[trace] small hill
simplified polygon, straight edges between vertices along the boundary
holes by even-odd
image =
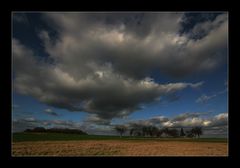
[[[39,133],[58,133],[73,134],[88,135],[87,133],[81,130],[77,129],[60,128],[54,128],[46,129],[43,127],[36,127],[32,129],[27,129],[23,132]]]

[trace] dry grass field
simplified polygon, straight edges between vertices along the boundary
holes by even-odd
[[[136,141],[114,140],[107,140],[109,141],[101,140],[84,140],[80,141],[39,141],[31,142],[33,141],[23,142],[12,142],[12,155],[15,156],[228,156],[228,146],[226,142],[201,142],[167,141]]]

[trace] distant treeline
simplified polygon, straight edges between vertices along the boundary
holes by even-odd
[[[88,135],[87,133],[81,130],[77,129],[60,128],[54,128],[46,129],[43,127],[38,127],[31,129],[27,129],[23,132],[29,132],[44,133],[62,133],[75,134]]]
[[[151,126],[146,126],[138,124],[133,124],[132,126],[128,127],[127,127],[123,125],[116,125],[115,128],[115,130],[120,134],[121,138],[123,134],[129,130],[129,134],[130,136],[134,136],[153,137],[189,137],[187,138],[199,137],[203,134],[202,127],[194,127],[187,131],[183,131],[185,130],[182,128],[179,130],[175,128],[169,129],[171,128],[159,128],[155,126],[149,125]]]

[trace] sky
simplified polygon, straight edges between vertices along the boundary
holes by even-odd
[[[41,126],[46,128],[57,127],[80,129],[90,134],[115,134],[114,125],[130,125],[134,123],[146,125],[154,125],[159,127],[186,128],[201,126],[206,136],[227,137],[228,131],[228,12],[222,12],[34,12],[12,12],[12,88],[13,92],[12,109],[12,129],[14,133],[27,129]]]

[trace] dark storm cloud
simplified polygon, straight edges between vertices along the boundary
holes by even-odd
[[[77,80],[68,73],[60,69],[60,67],[51,65],[47,65],[41,62],[37,62],[34,58],[33,52],[14,39],[13,42],[13,46],[14,62],[19,65],[15,67],[16,76],[14,86],[21,94],[29,94],[36,98],[42,102],[54,107],[63,108],[73,111],[84,111],[95,114],[102,118],[109,119],[125,116],[138,109],[140,104],[145,103],[149,103],[161,96],[167,95],[183,89],[187,87],[195,88],[201,86],[202,82],[193,84],[191,83],[177,83],[161,84],[155,83],[153,79],[149,78],[145,78],[141,80],[137,80],[114,73],[110,65],[103,68],[88,76],[88,78],[84,78]]]
[[[16,77],[14,81],[14,88],[20,93],[33,96],[40,101],[54,107],[67,109],[70,111],[84,111],[93,115],[89,120],[98,122],[108,120],[117,117],[124,117],[139,109],[141,105],[153,102],[164,96],[171,101],[178,100],[179,96],[170,96],[181,90],[189,87],[194,88],[200,87],[204,82],[190,83],[181,82],[164,84],[158,83],[149,77],[149,74],[156,69],[167,74],[179,77],[198,72],[211,70],[218,66],[223,58],[222,51],[226,47],[227,39],[227,14],[223,14],[210,21],[200,23],[195,25],[192,31],[198,30],[198,28],[206,30],[206,35],[202,38],[198,40],[191,39],[187,34],[179,35],[183,13],[96,13],[92,14],[86,13],[44,13],[42,19],[46,21],[57,33],[57,38],[53,37],[48,30],[42,30],[38,36],[42,40],[45,50],[50,59],[54,60],[54,64],[49,64],[41,60],[34,50],[22,44],[20,40],[16,39],[12,39],[14,71]]]
[[[115,71],[136,78],[144,77],[154,68],[175,76],[183,76],[192,72],[210,70],[217,66],[223,57],[222,50],[226,50],[227,44],[227,31],[228,25],[227,14],[218,15],[214,20],[207,20],[196,25],[187,34],[179,35],[178,31],[181,27],[181,21],[183,18],[183,13],[121,13],[111,14],[97,13],[93,14],[83,13],[49,13],[44,16],[49,19],[51,23],[55,23],[59,30],[59,41],[51,45],[48,41],[49,37],[45,38],[47,51],[51,56],[60,61],[64,62],[63,69],[69,71],[77,78],[79,74],[78,71],[81,68],[82,75],[93,71],[88,62],[96,62],[101,65],[107,62],[112,64]],[[188,37],[189,34],[198,33],[197,29],[202,29],[206,30],[206,36],[196,41]],[[71,64],[73,68],[69,69],[67,63]],[[79,67],[79,63],[84,66]],[[70,56],[65,57],[66,53]],[[137,22],[141,22],[140,26]]]

